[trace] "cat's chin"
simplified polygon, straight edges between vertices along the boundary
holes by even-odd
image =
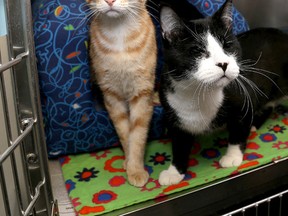
[[[231,80],[226,77],[224,77],[220,79],[215,83],[216,88],[217,87],[222,88],[226,87],[230,82],[231,84]]]
[[[213,88],[213,87],[216,88],[223,88],[230,84],[232,81],[233,80],[226,77],[221,77],[223,78],[218,79],[211,83],[210,81],[209,86]]]
[[[110,18],[118,18],[122,16],[123,14],[119,11],[111,9],[109,10],[108,10],[104,12],[105,16],[109,17]]]

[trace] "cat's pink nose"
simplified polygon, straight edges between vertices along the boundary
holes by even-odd
[[[105,0],[105,1],[109,6],[113,6],[113,5],[116,0]]]

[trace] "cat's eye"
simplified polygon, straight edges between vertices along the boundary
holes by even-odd
[[[221,44],[223,45],[223,48],[229,48],[233,45],[232,41],[227,40],[225,37],[220,37],[219,39]]]
[[[202,53],[203,51],[203,49],[201,47],[197,46],[192,46],[188,49],[189,55],[194,55],[197,54],[195,55]]]
[[[230,41],[224,41],[223,46],[225,48],[229,48],[234,44]]]
[[[210,57],[210,53],[206,50],[204,50],[206,49],[199,46],[191,46],[188,50],[189,55],[196,56],[205,56],[203,57],[208,58]]]

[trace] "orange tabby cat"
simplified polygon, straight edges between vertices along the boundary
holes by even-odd
[[[144,159],[145,147],[149,125],[153,110],[152,99],[154,86],[157,50],[154,25],[146,9],[146,0],[88,0],[94,18],[91,23],[90,30],[90,54],[93,74],[100,88],[103,93],[105,106],[114,125],[125,153],[125,161],[123,165],[127,173],[129,183],[135,186],[140,187],[146,183],[149,177],[148,173],[144,169]]]

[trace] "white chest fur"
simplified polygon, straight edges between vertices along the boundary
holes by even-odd
[[[167,93],[167,97],[169,105],[174,109],[181,123],[182,129],[190,132],[196,134],[200,134],[210,129],[211,123],[216,116],[218,112],[219,108],[222,104],[224,96],[222,88],[212,89],[202,88],[198,85],[191,85],[191,80],[184,80],[186,81],[174,82],[174,87],[175,91]]]

